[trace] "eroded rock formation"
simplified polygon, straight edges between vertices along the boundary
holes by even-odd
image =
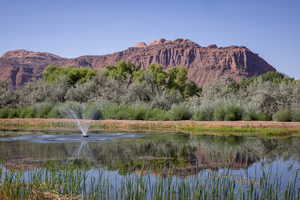
[[[111,65],[120,60],[130,61],[146,69],[149,64],[156,63],[161,65],[166,69],[172,66],[184,66],[188,68],[188,75],[190,79],[201,85],[217,80],[225,76],[235,80],[239,80],[244,77],[249,77],[271,71],[277,71],[263,59],[251,51],[246,47],[240,46],[218,47],[214,45],[203,47],[187,39],[181,39],[171,40],[160,39],[149,43],[141,42],[123,51],[107,55],[93,56],[82,56],[71,59],[61,57],[50,53],[36,52],[21,50],[10,51],[4,54],[0,59],[0,80],[10,80],[13,86],[17,87],[31,80],[39,78],[44,70],[49,64],[62,65],[85,66],[100,69],[106,66]]]

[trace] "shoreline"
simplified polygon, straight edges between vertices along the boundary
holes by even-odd
[[[192,120],[184,121],[152,121],[130,120],[80,120],[85,123],[90,123],[90,132],[103,131],[122,131],[126,132],[130,131],[151,132],[181,132],[194,134],[213,135],[235,135],[264,136],[300,136],[300,122],[285,122],[263,121],[190,121]],[[73,131],[78,130],[73,119],[52,119],[30,118],[20,119],[22,118],[15,118],[13,119],[0,119],[0,130],[3,131]]]

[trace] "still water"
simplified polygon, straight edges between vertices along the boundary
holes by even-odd
[[[281,188],[287,187],[289,181],[295,177],[296,188],[300,188],[300,179],[296,176],[300,171],[300,137],[272,139],[253,137],[223,136],[198,136],[179,133],[169,134],[123,133],[102,133],[92,134],[87,138],[83,138],[78,134],[50,134],[36,133],[28,136],[0,137],[0,158],[3,162],[2,166],[6,171],[23,170],[28,172],[32,170],[54,166],[63,166],[68,162],[86,170],[90,177],[96,180],[104,174],[117,189],[123,177],[147,175],[153,185],[158,178],[167,178],[175,180],[192,182],[211,172],[219,176],[225,176],[242,184],[255,183],[267,172],[269,181],[280,179],[282,181]],[[151,194],[146,195],[151,199]]]

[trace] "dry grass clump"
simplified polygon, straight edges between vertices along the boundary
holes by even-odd
[[[28,199],[29,200],[79,200],[82,198],[78,197],[74,197],[67,195],[60,195],[53,192],[42,192],[38,190],[33,190],[31,194]]]

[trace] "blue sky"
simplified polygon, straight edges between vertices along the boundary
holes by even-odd
[[[69,58],[84,55],[100,55],[122,50],[138,42],[143,41],[147,42],[161,38],[174,39],[181,37],[188,38],[204,46],[215,43],[219,46],[240,45],[246,46],[261,56],[280,71],[295,78],[300,79],[300,1],[294,0],[253,0],[249,1],[233,0],[133,0],[110,0],[104,1],[98,0],[0,0],[0,54],[12,49],[22,49],[51,52]]]

